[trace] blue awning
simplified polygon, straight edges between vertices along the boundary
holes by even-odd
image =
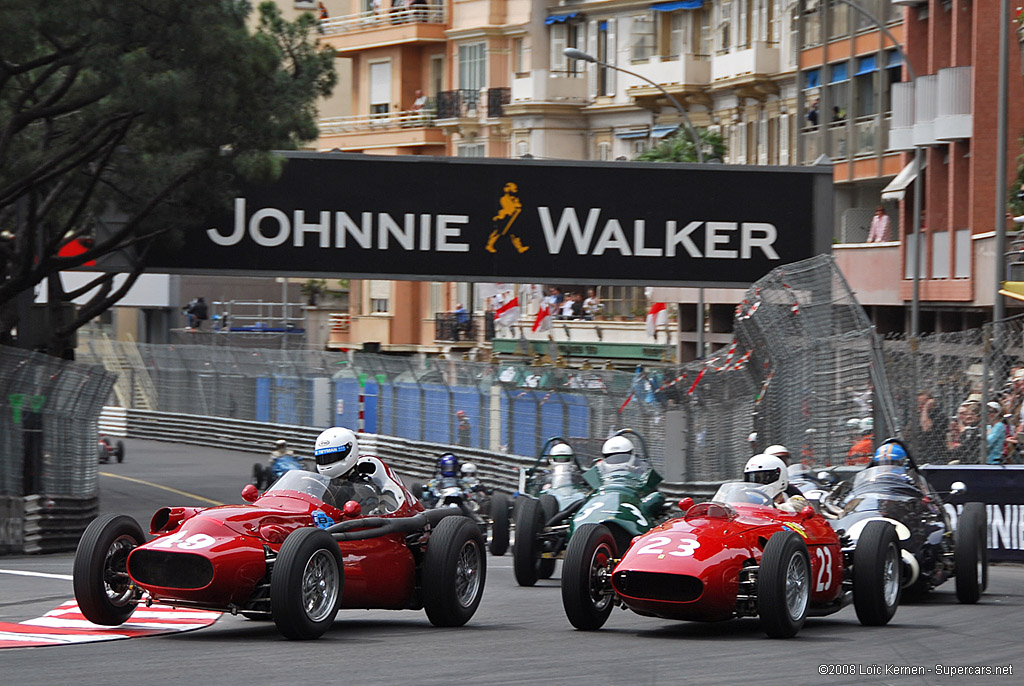
[[[578,16],[580,14],[577,12],[567,14],[557,15],[548,16],[545,21],[545,25],[550,25],[556,23],[563,23],[568,21]]]
[[[804,89],[817,88],[820,84],[820,70],[816,68],[807,71],[804,73],[805,81]]]
[[[679,125],[661,125],[657,126],[654,126],[651,135],[654,138],[662,138],[676,131],[679,127]]]
[[[839,63],[830,66],[831,78],[830,83],[833,84],[848,80],[847,67],[847,63]]]
[[[901,54],[897,51],[893,50],[888,53],[887,62],[887,66],[890,67],[899,66],[903,64],[903,60]]]
[[[858,76],[871,73],[877,71],[875,56],[865,56],[858,59],[858,68],[854,76]]]
[[[701,9],[704,0],[677,0],[670,2],[663,2],[654,4],[650,6],[650,10],[661,12],[668,12],[682,10]]]
[[[619,138],[624,139],[645,138],[649,136],[649,132],[645,129],[646,130],[633,130],[629,131],[617,132],[614,134]]]

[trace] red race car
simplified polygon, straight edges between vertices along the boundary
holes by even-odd
[[[831,615],[852,602],[862,625],[885,625],[898,607],[900,587],[900,545],[891,523],[871,522],[854,547],[809,506],[792,515],[773,506],[771,496],[759,485],[742,482],[724,483],[710,502],[695,505],[688,497],[679,503],[684,515],[635,538],[621,559],[617,559],[614,536],[603,525],[587,524],[571,538],[562,570],[563,605],[571,624],[581,630],[600,629],[616,604],[641,614],[675,620],[719,621],[734,617],[758,616],[769,637],[792,637],[800,630],[807,616]]]
[[[479,604],[486,577],[485,546],[478,526],[453,507],[426,511],[388,467],[376,457],[361,456],[351,478],[332,479],[315,472],[289,471],[261,496],[251,483],[241,493],[248,504],[207,508],[165,507],[155,513],[149,526],[153,538],[147,542],[137,521],[125,515],[105,515],[90,523],[76,551],[73,571],[75,596],[85,617],[98,625],[118,625],[127,620],[140,602],[223,611],[256,619],[273,619],[281,633],[289,639],[311,639],[322,635],[332,624],[339,608],[425,609],[428,619],[437,626],[462,626],[473,616]]]

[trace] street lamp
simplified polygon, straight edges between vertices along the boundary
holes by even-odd
[[[625,73],[640,79],[652,85],[658,89],[665,95],[678,111],[681,116],[694,143],[698,163],[703,163],[702,145],[697,132],[689,118],[686,110],[664,87],[652,80],[642,75],[618,66],[606,63],[589,54],[575,48],[565,48],[562,53],[568,58],[593,63],[597,65]]]

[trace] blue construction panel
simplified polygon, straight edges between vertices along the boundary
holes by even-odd
[[[590,437],[590,410],[588,401],[585,396],[577,395],[565,395],[569,417],[569,427],[566,437]]]
[[[540,427],[539,432],[544,441],[553,436],[564,436],[565,431],[564,423],[565,407],[560,400],[560,394],[552,393],[544,402],[542,394],[538,400],[542,402],[540,406]]]
[[[270,414],[270,399],[271,379],[267,378],[256,378],[255,419],[256,421],[269,423],[271,421]]]
[[[359,411],[358,402],[360,387],[358,380],[354,378],[335,378],[334,383],[334,425],[346,427],[355,430],[358,425],[358,417]]]
[[[385,435],[396,435],[395,430],[395,416],[394,409],[395,393],[393,384],[382,384],[379,388],[379,393],[377,405],[378,419],[378,433]]]
[[[420,386],[415,384],[396,384],[395,389],[395,422],[391,434],[413,440],[423,440],[421,433],[422,415],[423,409]]]
[[[439,443],[455,444],[454,422],[454,411],[447,385],[437,384],[423,384],[423,409],[431,413],[425,417],[423,440]],[[448,417],[448,421],[442,421],[444,417]]]
[[[451,388],[453,407],[455,411],[463,410],[471,427],[470,442],[470,447],[479,448],[485,448],[488,429],[486,420],[487,414],[482,408],[486,408],[486,398],[476,386],[456,386]],[[452,421],[454,441],[457,442],[458,438],[457,428],[458,422],[454,415]]]
[[[364,390],[364,431],[368,433],[377,433],[378,425],[378,404],[380,392],[380,385],[375,381],[367,381]]]
[[[509,451],[518,455],[532,456],[538,453],[539,428],[538,423],[538,404],[543,395],[530,391],[522,391],[512,396],[512,415],[509,419],[513,424]]]
[[[302,391],[301,380],[290,377],[275,377],[273,394],[274,398],[274,417],[272,421],[276,423],[299,425],[304,423],[299,414],[299,398]]]

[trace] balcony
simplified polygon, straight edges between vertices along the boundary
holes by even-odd
[[[541,103],[550,104],[583,106],[587,101],[587,79],[551,73],[547,70],[539,69],[530,72],[526,75],[515,77],[511,90],[511,106],[516,106]]]
[[[937,109],[938,75],[929,75],[917,78],[914,91],[915,120],[913,127],[913,143],[917,146],[935,145],[939,142],[935,135],[935,129],[934,125]]]
[[[399,9],[389,9],[376,13],[371,11],[321,20],[319,24],[322,33],[319,43],[331,46],[339,56],[344,56],[369,48],[410,43],[443,43],[447,40],[445,35],[448,19],[444,4],[433,5],[421,4]]]
[[[778,89],[775,83],[769,79],[780,71],[780,51],[777,44],[754,40],[747,48],[721,52],[714,56],[711,62],[711,81],[715,86],[720,85],[742,89],[746,87],[749,92],[741,92],[744,96],[763,100],[767,94],[777,93]]]
[[[494,319],[490,313],[472,318],[467,313],[463,315],[463,320],[459,322],[459,315],[454,312],[437,312],[434,319],[435,323],[435,342],[463,342],[474,344],[480,341],[480,334],[483,334],[483,341],[490,341],[494,339],[495,333]]]
[[[707,90],[711,80],[711,57],[704,55],[683,55],[669,57],[653,56],[646,62],[631,66],[631,70],[661,85],[671,94],[686,105],[695,104],[710,106],[711,102]],[[627,74],[620,74],[623,89],[641,106],[654,108],[658,99],[663,97],[662,92],[647,82]]]
[[[892,90],[892,99],[893,105],[889,141],[889,150],[894,151],[914,149],[913,130],[915,119],[915,86],[914,82],[893,83]]]
[[[481,89],[464,89],[439,92],[437,99],[436,125],[448,133],[456,132],[462,134],[476,131],[483,125],[500,125],[507,116],[504,109],[511,103],[511,89],[506,87]]]
[[[973,67],[968,66],[939,69],[938,76],[937,109],[934,126],[934,135],[939,140],[960,140],[972,138],[973,120],[971,105],[971,84]]]
[[[385,114],[324,118],[319,121],[319,146],[321,150],[362,150],[378,148],[404,148],[426,146],[445,146],[445,138],[443,132],[435,126],[436,111],[424,109],[417,111],[404,111]]]

